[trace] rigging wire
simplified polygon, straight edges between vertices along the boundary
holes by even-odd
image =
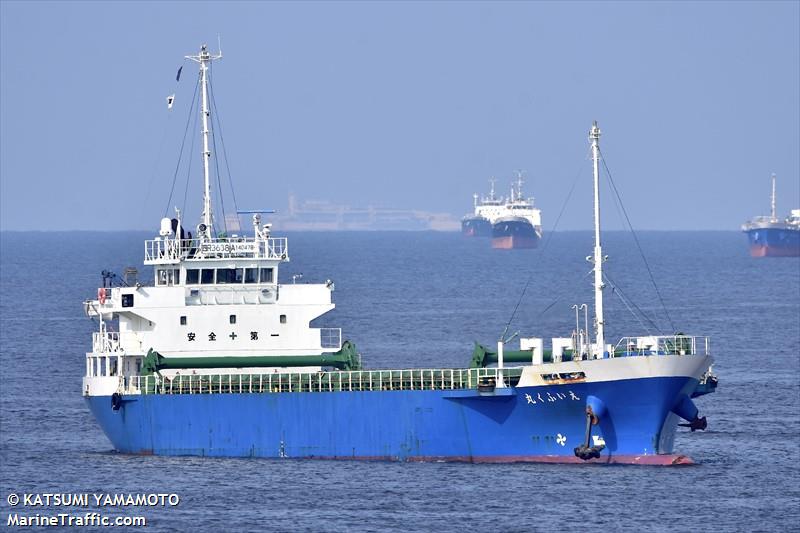
[[[214,163],[216,183],[218,187],[219,195],[220,209],[222,217],[222,224],[224,229],[224,233],[227,237],[228,232],[227,221],[224,204],[224,199],[219,169],[219,160],[216,144],[216,130],[214,122],[216,113],[216,109],[213,103],[213,63],[209,66],[208,85],[209,95],[212,101],[210,106],[211,114],[211,134],[212,150],[215,155],[214,159]]]
[[[563,297],[567,291],[565,290],[556,297],[553,302],[552,302],[541,311],[537,316],[537,318],[541,317],[542,315],[554,306],[560,301],[561,301]],[[589,277],[594,271],[594,268],[591,268],[584,276],[583,275],[579,281],[582,281]]]
[[[200,80],[198,76],[198,80],[194,92],[190,108],[182,141],[178,159],[174,173],[169,197],[165,209],[164,216],[167,217],[169,212],[169,208],[171,203],[178,174],[182,159],[190,122],[192,117],[194,107],[198,91]]]
[[[193,159],[191,156],[187,159],[189,160],[186,178],[186,183],[184,193],[184,197],[182,205],[182,213],[186,213],[186,206],[188,195],[188,191],[190,182]],[[195,114],[194,119],[194,124],[192,128],[192,136],[191,145],[195,145],[195,140],[197,136],[199,118],[199,114]]]
[[[560,221],[568,203],[573,193],[584,168],[583,163],[576,174],[570,189],[553,226],[550,230],[539,257],[541,257],[547,249],[550,242]],[[528,277],[510,317],[505,326],[505,327],[500,339],[504,338],[512,323],[520,306],[528,287],[533,279],[533,272],[531,272]],[[555,302],[548,308],[555,304]]]
[[[152,189],[153,183],[155,179],[162,155],[164,146],[164,142],[168,132],[170,120],[172,113],[168,113],[166,124],[163,129],[162,136],[159,145],[158,151],[147,186],[145,197],[141,207],[139,215],[140,221],[143,220],[145,208],[148,204]]]
[[[216,119],[216,123],[219,134],[227,175],[234,205],[234,209],[238,212],[238,205],[232,180],[232,175],[229,166],[229,159],[227,155],[226,147],[224,141],[224,137],[221,124],[221,118],[215,102],[213,86],[209,85],[210,89],[211,102],[213,109],[212,120]]]
[[[670,324],[672,331],[676,331],[674,324],[656,283],[651,269],[642,249],[637,235],[631,223],[626,209],[625,208],[620,195],[617,189],[612,176],[605,161],[605,158],[601,151],[601,160],[606,171],[606,174],[611,185],[612,189],[617,197],[626,221],[636,244],[638,250],[643,261],[658,298]]]
[[[662,334],[661,330],[653,320],[637,306],[635,302],[627,297],[623,292],[620,286],[615,283],[604,273],[604,277],[611,287],[613,294],[617,295],[632,315],[638,320],[642,327],[646,330],[648,334],[651,334],[650,328],[642,321],[642,317],[648,321],[659,334]],[[631,304],[638,311],[640,315],[637,315],[631,307]]]
[[[215,157],[214,159],[215,163],[215,175],[219,193],[222,218],[223,225],[225,234],[228,235],[227,219],[225,211],[224,202],[224,198],[222,189],[222,185],[220,177],[219,168],[219,158]],[[212,126],[212,144],[215,155],[217,153],[216,146],[216,136]]]
[[[173,114],[171,111],[172,103],[168,101],[168,110],[166,124],[163,129],[155,162],[153,166],[149,182],[148,181],[145,198],[140,211],[140,220],[143,218],[144,210],[148,204],[150,195],[152,191],[152,186],[156,176],[160,164],[164,146],[164,142],[168,133],[170,121]],[[175,87],[179,81],[177,78],[171,92],[171,97],[174,97],[176,91]]]

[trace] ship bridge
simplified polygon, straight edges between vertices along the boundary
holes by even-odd
[[[160,265],[177,264],[183,261],[198,261],[244,259],[288,261],[288,239],[269,237],[263,239],[233,236],[229,238],[195,239],[182,239],[158,238],[145,241],[144,265]]]

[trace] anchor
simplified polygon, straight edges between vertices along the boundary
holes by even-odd
[[[598,398],[593,396],[588,396],[586,400],[586,427],[584,443],[574,449],[574,452],[577,457],[585,461],[600,457],[600,452],[605,448],[605,444],[598,444],[590,447],[591,439],[591,432],[592,426],[598,424],[601,417],[605,415],[606,409],[604,402]]]
[[[114,392],[111,397],[111,406],[113,411],[118,411],[127,403],[135,402],[138,400],[131,398],[126,399],[118,392]]]
[[[701,417],[700,418],[698,409],[689,397],[684,394],[679,397],[671,411],[676,414],[688,422],[689,423],[680,423],[679,426],[690,428],[692,432],[699,430],[706,430],[708,424],[705,416]]]
[[[112,410],[117,411],[119,410],[122,405],[123,401],[122,400],[122,396],[118,393],[116,392],[112,394],[111,398]]]
[[[574,448],[574,452],[577,457],[585,461],[600,457],[600,452],[605,448],[605,444],[599,444],[594,446],[590,446],[591,438],[591,431],[592,425],[597,425],[599,422],[599,417],[595,414],[591,405],[586,405],[586,427],[584,444]]]
[[[696,417],[688,423],[679,423],[678,425],[682,427],[686,427],[690,428],[692,432],[699,430],[706,430],[707,426],[707,421],[705,416],[701,417]]]

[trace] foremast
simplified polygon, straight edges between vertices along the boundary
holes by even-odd
[[[203,127],[202,133],[203,139],[203,149],[202,153],[204,176],[204,192],[202,222],[198,232],[198,237],[207,239],[211,239],[213,235],[213,223],[211,199],[210,172],[209,168],[211,153],[209,142],[209,123],[210,111],[208,103],[208,71],[211,61],[220,59],[222,56],[221,52],[216,55],[211,55],[204,43],[198,55],[184,57],[200,64],[200,77],[202,100],[201,112]]]
[[[522,190],[522,186],[524,182],[523,175],[522,171],[518,170],[517,172],[516,189],[516,193],[514,187],[512,183],[512,203],[519,201],[524,201]]]
[[[600,213],[599,190],[599,140],[601,133],[596,121],[592,125],[589,135],[592,151],[594,190],[594,220],[595,242],[593,260],[594,267],[595,313],[596,336],[595,343],[595,357],[602,358],[605,350],[603,305],[603,287],[602,264],[603,260],[600,236]]]
[[[771,222],[777,222],[776,211],[776,174],[772,172],[771,179],[772,183],[771,206]]]

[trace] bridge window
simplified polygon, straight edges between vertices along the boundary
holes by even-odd
[[[260,268],[260,283],[273,283],[273,268]]]
[[[121,301],[122,307],[133,307],[134,303],[134,295],[132,294],[123,294],[121,297]]]
[[[248,284],[258,283],[258,268],[245,268],[245,276],[244,283]]]
[[[226,269],[217,269],[216,276],[216,280],[217,284],[238,284],[242,283],[243,275],[243,268],[228,268]]]
[[[201,269],[201,284],[214,284],[214,269]]]
[[[156,272],[156,281],[157,285],[171,285],[180,283],[180,269],[158,269]]]
[[[186,269],[186,283],[190,285],[199,284],[199,269]]]

